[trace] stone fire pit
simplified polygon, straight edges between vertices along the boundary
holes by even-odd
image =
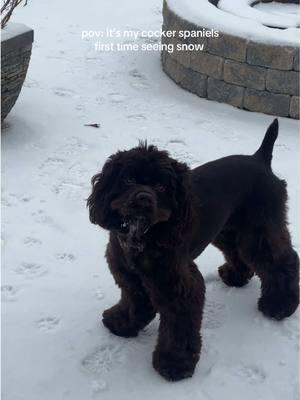
[[[208,99],[226,103],[246,110],[299,119],[299,37],[300,17],[294,10],[300,0],[280,1],[287,4],[263,4],[270,1],[234,0],[165,0],[163,8],[163,29],[177,31],[175,37],[162,39],[162,43],[168,44],[172,43],[175,47],[184,43],[191,44],[203,43],[203,51],[190,50],[169,52],[165,50],[162,53],[162,63],[164,71],[178,84],[185,89]],[[180,37],[179,31],[199,31],[213,29],[219,31],[219,37],[185,38]]]
[[[1,108],[1,121],[3,121],[6,117],[15,103],[21,91],[23,83],[25,79],[30,59],[33,39],[33,30],[22,24],[13,23],[9,22],[2,30],[1,45]]]

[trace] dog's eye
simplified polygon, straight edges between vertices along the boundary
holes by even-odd
[[[157,190],[159,192],[164,192],[165,191],[165,187],[163,185],[159,184],[155,185],[155,190]]]
[[[130,185],[131,184],[135,184],[136,182],[134,178],[126,178],[125,181],[126,184]]]

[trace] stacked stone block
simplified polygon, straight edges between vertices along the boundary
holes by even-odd
[[[201,97],[230,104],[237,107],[252,111],[299,119],[299,47],[281,46],[255,42],[220,32],[220,36],[216,38],[188,38],[185,43],[204,43],[204,51],[175,51],[171,53],[162,51],[162,63],[164,71],[179,85]],[[183,19],[168,8],[167,2],[165,0],[163,11],[164,23],[163,30],[201,30],[204,29]],[[171,43],[175,46],[184,41],[177,36],[173,38],[162,39],[162,43]]]

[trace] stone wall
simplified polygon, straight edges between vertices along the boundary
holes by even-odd
[[[182,30],[201,30],[206,27],[200,27],[183,19],[170,10],[165,0],[163,10],[163,30],[172,30],[177,32],[174,38],[162,38],[162,43],[176,45],[182,43],[199,43],[204,45],[203,51],[177,51],[171,52],[163,51],[161,56],[163,68],[167,75],[183,88],[202,97],[221,102],[252,111],[274,115],[299,119],[299,48],[259,43],[222,33],[218,38],[189,38],[184,41],[178,37],[178,32]]]
[[[33,30],[28,30],[28,31],[20,33],[12,37],[2,39],[1,44],[1,121],[3,121],[15,103],[18,97],[25,79],[31,55],[33,36]]]

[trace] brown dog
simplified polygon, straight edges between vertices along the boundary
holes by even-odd
[[[261,280],[261,296],[258,302],[258,309],[265,315],[279,320],[292,314],[297,308],[299,301],[299,259],[292,247],[286,220],[286,183],[275,176],[271,169],[272,149],[278,134],[278,123],[277,118],[270,126],[258,151],[253,156],[235,155],[213,161],[191,170],[186,165],[171,158],[166,151],[159,151],[156,147],[143,144],[128,151],[119,152],[109,158],[101,172],[92,178],[92,192],[88,200],[91,222],[111,231],[106,255],[110,269],[121,290],[120,302],[103,313],[103,323],[114,334],[125,337],[136,336],[159,312],[160,322],[158,341],[153,356],[153,367],[168,380],[177,380],[192,376],[199,357],[201,346],[200,330],[205,296],[205,288],[202,276],[193,260],[211,243],[223,252],[226,262],[219,270],[220,277],[227,285],[242,287],[256,273]]]

